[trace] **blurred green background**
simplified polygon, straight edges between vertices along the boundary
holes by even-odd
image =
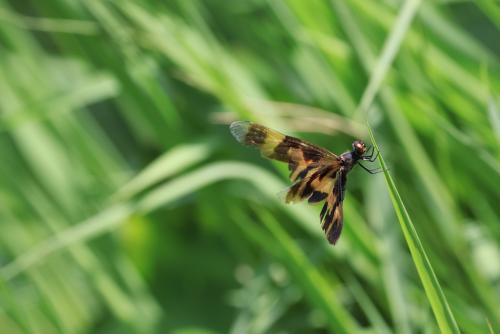
[[[443,299],[451,306],[442,319],[467,334],[500,331],[500,4],[496,1],[247,0],[97,1],[85,0],[0,1],[0,333],[393,333],[434,333],[447,330],[436,322]],[[357,168],[350,173],[345,204],[345,228],[337,246],[330,247],[320,228],[318,206],[281,204],[276,194],[288,184],[286,165],[263,160],[257,151],[240,146],[230,135],[227,124],[236,119],[250,119],[309,140],[341,154],[356,137],[369,141],[367,119],[415,228],[444,294],[441,301],[425,291],[423,274],[433,275],[430,267],[419,267],[418,256],[412,257],[397,216],[383,174],[370,175]],[[385,44],[394,56],[380,59]],[[373,73],[379,80],[366,90]]]

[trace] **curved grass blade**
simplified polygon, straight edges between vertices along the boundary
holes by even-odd
[[[442,333],[459,333],[458,326],[437,278],[423,247],[409,215],[406,209],[393,180],[387,170],[385,162],[380,153],[379,158],[384,174],[393,206],[407,243],[414,263],[440,329]],[[401,10],[388,37],[385,42],[381,53],[375,64],[375,69],[372,71],[368,85],[364,92],[359,106],[358,111],[364,113],[367,119],[369,108],[372,104],[375,97],[380,89],[381,84],[387,73],[399,49],[405,35],[421,3],[419,0],[407,0],[403,5]],[[366,122],[371,140],[377,151],[380,152],[371,128],[367,120]]]
[[[105,233],[114,230],[126,222],[130,216],[136,213],[146,214],[162,206],[167,205],[182,197],[210,184],[227,179],[244,179],[251,183],[269,198],[278,202],[276,192],[286,186],[279,179],[259,168],[245,163],[226,161],[211,164],[174,179],[150,191],[137,201],[121,202],[102,210],[98,214],[59,232],[53,236],[46,239],[17,257],[11,262],[0,268],[0,278],[9,281],[30,268],[43,262],[51,255],[79,243],[85,242]],[[308,221],[310,225],[304,226],[309,230],[321,237],[322,233],[301,210],[296,207],[288,207],[302,222]]]
[[[385,178],[393,206],[404,236],[406,242],[408,246],[413,260],[436,319],[441,332],[444,333],[460,333],[458,326],[430,262],[400,195],[383,159],[382,154],[379,154],[379,159]],[[373,134],[371,127],[367,124],[372,143],[378,152],[379,148]]]
[[[205,143],[188,144],[175,147],[170,150],[159,157],[137,175],[114,194],[112,200],[114,201],[127,200],[164,179],[172,176],[181,171],[194,165],[208,157],[213,147],[212,143],[203,142]]]
[[[248,164],[228,161],[211,164],[179,177],[151,191],[136,202],[126,202],[117,204],[87,220],[62,231],[47,239],[18,257],[13,261],[0,269],[0,279],[7,281],[11,280],[32,267],[41,263],[51,255],[115,229],[125,223],[131,215],[138,213],[145,214],[170,203],[205,186],[227,179],[243,179],[253,184],[263,195],[278,202],[276,191],[284,186],[276,177],[260,168]],[[307,260],[302,251],[294,244],[280,227],[267,219],[265,222],[276,238],[281,241],[281,251],[300,277],[303,285],[312,297],[313,303],[323,310],[327,316],[330,326],[343,333],[354,333],[358,332],[354,321],[338,302],[328,296],[330,289],[326,280]],[[321,231],[316,228],[317,233],[323,238]]]

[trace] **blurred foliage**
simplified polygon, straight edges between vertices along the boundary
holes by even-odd
[[[463,333],[483,333],[500,329],[500,32],[500,7],[497,1],[342,0],[154,1],[0,1],[0,333],[142,333],[165,332],[180,334],[231,333],[429,333],[455,331],[454,320]],[[356,169],[349,176],[344,232],[337,246],[331,248],[320,229],[318,207],[281,204],[276,195],[288,183],[286,166],[259,158],[259,153],[240,146],[231,138],[226,124],[237,119],[249,119],[298,135],[339,153],[348,149],[353,138],[368,139],[368,120],[391,175],[372,175]]]

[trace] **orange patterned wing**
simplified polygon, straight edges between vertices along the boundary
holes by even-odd
[[[330,192],[320,214],[322,224],[322,228],[326,235],[328,240],[331,244],[335,244],[340,236],[343,225],[343,209],[342,204],[343,204],[346,179],[346,174],[342,167],[338,172],[334,187],[332,192]]]
[[[244,121],[238,121],[230,125],[231,132],[238,141],[246,145],[255,146],[259,148],[263,156],[288,163],[290,173],[290,179],[295,182],[286,190],[285,199],[286,203],[297,202],[308,198],[308,203],[317,203],[326,200],[320,215],[323,229],[330,243],[335,244],[341,232],[343,220],[342,204],[346,178],[338,156],[322,148],[302,140],[281,133],[261,125]]]
[[[263,156],[272,159],[287,162],[291,173],[289,178],[293,181],[312,176],[314,172],[322,171],[325,165],[333,165],[339,168],[339,161],[337,156],[327,150],[297,138],[285,135],[279,132],[258,124],[244,121],[233,122],[230,126],[230,130],[234,137],[241,143],[259,148]]]
[[[326,199],[329,193],[331,193],[333,189],[338,168],[336,165],[322,165],[316,166],[312,165],[306,169],[307,173],[304,177],[298,180],[291,186],[287,190],[285,198],[285,202],[288,203],[298,202],[307,198],[309,203],[317,203]]]

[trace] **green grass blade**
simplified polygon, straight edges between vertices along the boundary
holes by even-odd
[[[371,74],[369,83],[365,90],[358,108],[358,113],[368,112],[369,108],[379,89],[382,82],[390,68],[390,67],[400,48],[400,46],[418,10],[422,0],[407,0],[404,4],[397,18],[393,28],[384,45],[381,54],[373,71]]]
[[[49,256],[57,252],[65,250],[75,244],[81,243],[113,230],[125,223],[128,217],[137,212],[146,214],[215,182],[228,179],[244,179],[256,186],[259,190],[269,198],[279,202],[276,194],[278,190],[284,188],[284,184],[271,174],[251,165],[237,162],[221,162],[210,164],[175,179],[150,191],[136,202],[121,202],[101,211],[94,216],[61,231],[39,243],[31,249],[20,255],[11,262],[0,268],[0,277],[7,281],[11,280],[28,269],[43,262]],[[293,211],[298,208],[289,208]],[[320,234],[319,230],[313,229]]]
[[[106,210],[104,210],[95,216],[79,224],[73,226],[62,231],[42,242],[30,250],[22,254],[6,265],[0,268],[0,277],[7,281],[11,280],[23,272],[46,259],[46,257],[59,250],[64,249],[72,245],[99,235],[106,231],[112,230],[115,226],[123,222],[132,212],[131,208],[125,205],[118,205]]]
[[[384,161],[382,155],[380,155],[380,160],[391,198],[397,217],[403,231],[404,236],[410,250],[413,260],[439,326],[443,333],[459,333],[458,326],[444,294],[441,289],[440,285],[411,220],[392,178],[388,172]],[[385,77],[399,49],[404,36],[410,26],[410,24],[418,9],[421,1],[407,0],[403,6],[391,32],[385,43],[380,56],[373,71],[368,85],[363,94],[358,111],[367,113],[376,95],[379,90],[384,77]],[[380,152],[376,142],[371,128],[367,121],[370,137],[377,151]]]
[[[165,153],[144,169],[129,182],[124,185],[113,197],[115,201],[129,199],[138,193],[152,186],[156,183],[173,175],[205,159],[209,156],[212,146],[208,143],[196,144],[178,146]]]
[[[442,333],[460,333],[458,326],[437,278],[420,239],[393,180],[387,169],[386,164],[381,153],[379,156],[381,166],[384,170],[384,174],[393,206],[411,254],[418,273],[439,326]],[[379,149],[371,128],[367,123],[372,142],[378,152]]]

